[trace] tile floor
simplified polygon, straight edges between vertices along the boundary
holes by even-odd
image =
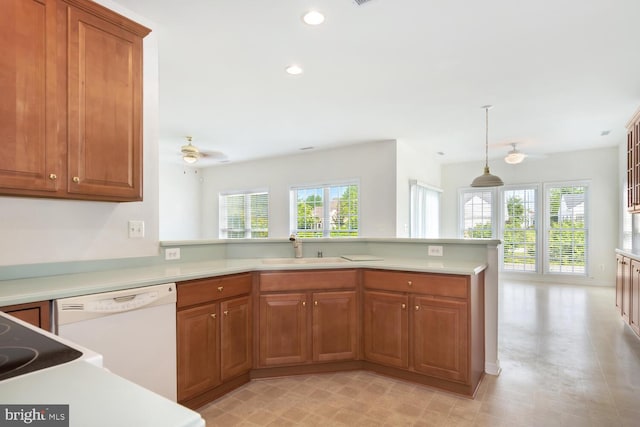
[[[615,309],[613,288],[539,284],[520,282],[505,282],[500,285],[499,355],[503,371],[500,376],[486,376],[474,401],[426,387],[392,379],[365,371],[260,380],[254,381],[200,409],[209,426],[525,426],[640,426],[640,340],[621,320]]]

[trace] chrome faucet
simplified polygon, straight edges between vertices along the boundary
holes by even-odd
[[[293,242],[293,246],[295,251],[295,258],[302,258],[302,243],[296,235],[295,233],[290,235],[289,240]]]

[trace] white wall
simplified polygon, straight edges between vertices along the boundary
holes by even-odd
[[[196,240],[201,238],[200,230],[201,218],[201,206],[202,170],[200,169],[161,161],[159,171],[159,186],[161,190],[159,196],[159,240]]]
[[[410,191],[409,180],[415,180],[434,187],[440,187],[441,179],[441,168],[433,153],[432,154],[416,143],[410,143],[402,141],[398,141],[397,146],[396,205],[396,215],[397,221],[396,225],[397,237],[409,237],[410,211]]]
[[[28,198],[0,197],[0,265],[10,265],[79,260],[136,257],[158,254],[158,155],[157,145],[158,137],[158,54],[157,39],[153,31],[144,40],[144,189],[144,201],[129,203],[92,202]],[[145,239],[128,239],[127,226],[130,219],[145,221]],[[98,2],[153,29],[153,24],[139,16],[129,13],[118,5],[107,0],[99,0]]]
[[[202,209],[202,238],[209,239],[218,238],[219,215],[218,208],[218,196],[220,192],[265,189],[269,191],[270,217],[270,225],[269,236],[275,238],[289,237],[290,229],[289,219],[290,215],[289,191],[292,186],[324,184],[356,179],[360,182],[361,229],[359,234],[363,237],[396,237],[396,141],[384,141],[355,145],[334,149],[305,152],[296,155],[272,158],[234,164],[221,165],[203,170]]]
[[[513,184],[541,184],[545,182],[552,182],[578,180],[590,180],[589,202],[590,206],[589,219],[590,246],[589,259],[589,278],[585,280],[590,283],[610,285],[614,283],[616,266],[614,252],[618,242],[619,231],[619,200],[618,147],[604,148],[554,154],[539,160],[528,159],[520,165],[509,165],[500,159],[492,159],[489,164],[492,173],[502,178],[506,185]],[[441,232],[443,237],[457,237],[458,228],[458,188],[468,187],[472,180],[483,172],[483,162],[464,163],[443,165],[442,170],[443,195]],[[552,276],[556,281],[559,276]]]

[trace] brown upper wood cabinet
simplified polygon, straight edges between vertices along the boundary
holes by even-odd
[[[4,0],[0,17],[0,94],[0,194],[7,195],[113,201],[142,201],[142,40],[150,30],[89,0]]]
[[[634,213],[640,212],[640,109],[638,109],[627,125],[627,207],[629,212]]]

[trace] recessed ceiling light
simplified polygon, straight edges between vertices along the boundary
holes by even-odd
[[[314,26],[322,24],[324,22],[325,18],[323,14],[317,11],[313,10],[311,10],[303,15],[302,19],[306,24]]]
[[[295,75],[299,75],[303,73],[303,69],[300,66],[293,64],[291,65],[290,65],[285,69],[288,74]]]

